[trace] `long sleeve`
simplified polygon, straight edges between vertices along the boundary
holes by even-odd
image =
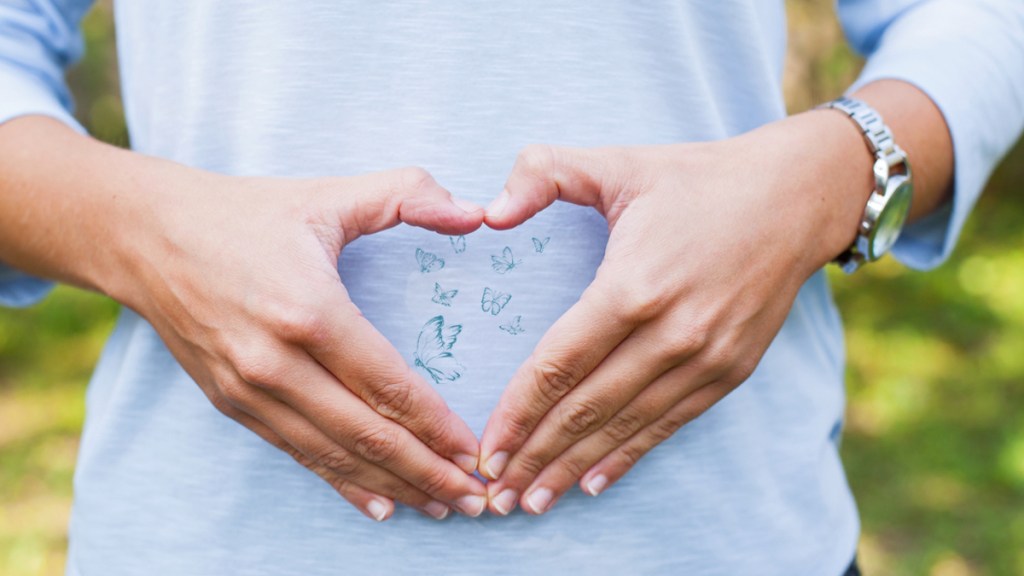
[[[965,221],[996,165],[1014,144],[1024,128],[1024,3],[1020,0],[838,0],[838,9],[846,35],[855,48],[867,57],[867,64],[851,90],[878,79],[901,79],[919,87],[937,104],[949,127],[954,149],[954,197],[943,209],[907,227],[894,249],[894,256],[909,266],[922,269],[937,266],[950,255]]]
[[[6,0],[0,7],[0,123],[29,114],[46,115],[62,121],[80,131],[84,131],[71,114],[71,97],[63,77],[66,68],[80,56],[83,48],[78,23],[93,2],[77,0],[51,1],[33,0]],[[13,306],[24,306],[41,299],[51,287],[51,283],[24,274],[0,262],[0,305]]]

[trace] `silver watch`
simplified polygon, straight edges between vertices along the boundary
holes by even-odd
[[[859,100],[843,97],[818,107],[837,110],[844,113],[859,126],[875,159],[873,169],[875,186],[866,206],[854,243],[834,260],[847,273],[853,273],[865,263],[878,260],[894,245],[900,234],[910,210],[912,195],[912,174],[910,164],[904,151],[895,143],[891,132],[874,109]]]

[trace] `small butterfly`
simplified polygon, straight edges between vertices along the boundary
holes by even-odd
[[[435,283],[434,289],[436,294],[432,298],[433,302],[446,307],[451,307],[453,298],[458,294],[458,289],[447,291],[443,291],[439,283]]]
[[[533,236],[532,240],[534,247],[536,253],[544,253],[546,246],[550,240],[550,237],[546,237],[542,240],[541,240]]]
[[[511,298],[510,294],[495,291],[485,286],[481,300],[481,310],[495,316],[499,314],[509,302]]]
[[[464,253],[466,249],[466,240],[464,235],[461,235],[457,237],[449,237],[452,247],[455,253],[458,254]]]
[[[416,258],[420,266],[421,273],[427,273],[437,271],[443,269],[445,265],[444,259],[439,257],[432,253],[427,252],[417,247],[416,252]]]
[[[451,350],[462,330],[462,325],[451,325],[445,328],[443,316],[436,316],[426,322],[418,337],[415,355],[415,366],[424,369],[436,385],[443,380],[452,381],[459,379],[465,369],[452,355]]]
[[[500,325],[499,328],[509,334],[514,336],[522,333],[526,330],[521,327],[520,323],[521,319],[521,315],[516,315],[509,323]]]
[[[499,273],[504,274],[516,268],[523,261],[514,259],[512,253],[511,248],[506,246],[501,257],[494,255],[491,256],[492,260],[492,268]]]

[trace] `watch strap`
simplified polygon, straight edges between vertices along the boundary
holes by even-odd
[[[894,172],[904,172],[909,178],[909,164],[905,153],[895,142],[891,131],[874,109],[862,101],[844,96],[830,102],[822,104],[817,108],[837,110],[848,116],[860,129],[870,151],[875,158],[874,168],[875,184],[872,199],[886,196],[889,181]],[[848,274],[853,273],[864,264],[872,260],[867,248],[870,244],[869,235],[873,234],[876,223],[877,214],[872,215],[872,201],[870,199],[859,228],[857,238],[849,248],[835,258],[835,262]]]
[[[891,131],[876,111],[870,106],[859,100],[844,96],[824,104],[820,108],[831,108],[844,113],[854,121],[860,129],[871,152],[876,158],[885,159],[890,168],[906,161],[906,156],[902,149],[896,145]]]

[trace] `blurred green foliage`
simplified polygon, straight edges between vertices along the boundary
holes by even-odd
[[[1002,164],[966,228],[963,240],[951,261],[934,272],[910,272],[890,260],[850,277],[834,273],[832,278],[847,325],[850,405],[843,454],[863,516],[862,562],[869,574],[928,574],[939,576],[1024,573],[1024,372],[1024,146],[1019,146]],[[85,384],[117,312],[117,305],[102,297],[60,287],[43,304],[27,310],[0,310],[0,575],[62,574],[74,460],[83,417]],[[795,112],[836,95],[853,79],[861,63],[844,45],[828,0],[789,0],[791,39],[786,78],[787,99]],[[116,58],[109,2],[101,2],[85,20],[87,57],[69,76],[77,96],[79,117],[95,136],[122,146],[128,142],[117,87]]]

